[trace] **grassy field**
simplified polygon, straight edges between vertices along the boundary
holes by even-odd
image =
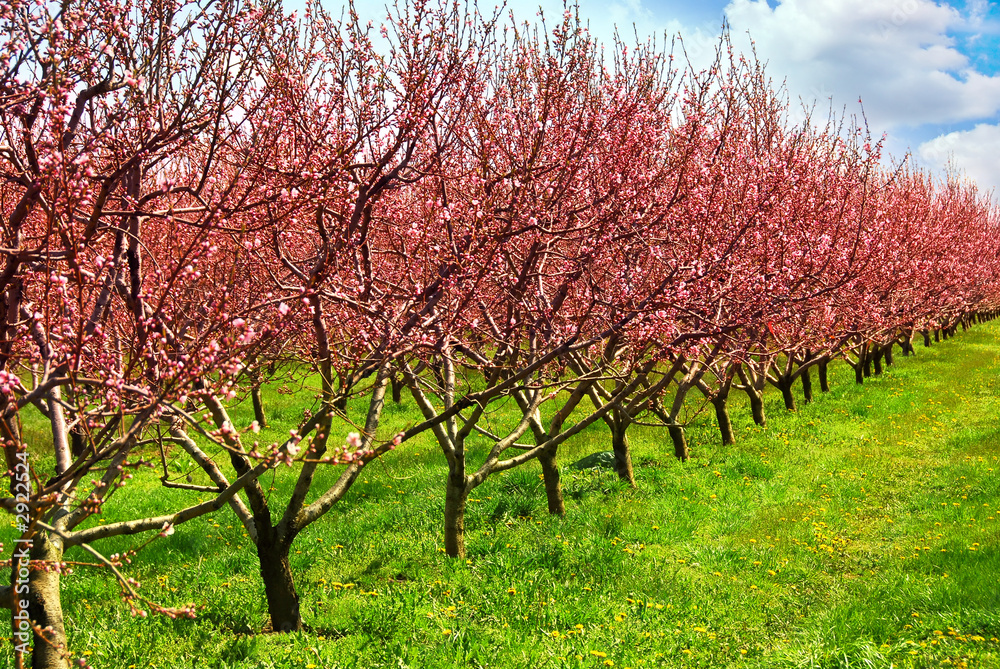
[[[627,489],[608,471],[563,473],[568,506],[565,518],[548,517],[537,464],[497,476],[475,491],[466,523],[469,560],[453,561],[443,555],[441,528],[446,466],[430,440],[414,441],[370,466],[344,502],[298,538],[292,559],[309,632],[289,635],[260,634],[267,617],[255,554],[231,511],[194,521],[144,549],[128,568],[146,595],[168,605],[194,602],[201,607],[195,620],[133,619],[105,571],[80,566],[64,580],[63,599],[72,649],[100,669],[144,667],[620,667],[1000,667],[1000,419],[1000,324],[992,323],[898,361],[888,373],[857,388],[846,364],[831,366],[832,391],[794,413],[784,412],[777,392],[767,395],[768,429],[754,427],[744,406],[733,403],[738,445],[721,448],[711,416],[698,417],[689,430],[693,458],[685,465],[673,460],[666,430],[636,430],[632,436],[639,489]],[[152,482],[140,481],[106,509],[106,522],[190,499],[180,492],[150,494]],[[276,435],[295,425],[303,409],[295,394],[271,393],[267,402]],[[606,427],[596,424],[562,450],[563,464],[609,446]],[[415,418],[412,400],[389,408],[389,423],[402,424]],[[263,483],[284,497],[291,477],[283,470]],[[99,545],[107,554],[129,547],[125,540]],[[11,660],[9,643],[0,650],[0,664]],[[66,559],[91,561],[75,548]],[[11,531],[0,531],[9,557]],[[240,407],[235,423],[252,420]]]

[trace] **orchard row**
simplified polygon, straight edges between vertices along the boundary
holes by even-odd
[[[597,43],[570,10],[554,24],[524,25],[465,6],[413,0],[397,6],[382,28],[363,25],[351,11],[337,21],[313,3],[302,16],[287,15],[270,0],[221,0],[216,3],[98,0],[59,4],[12,0],[0,6],[0,257],[0,424],[12,494],[2,505],[23,522],[31,563],[15,555],[1,604],[13,612],[15,640],[26,609],[36,667],[65,667],[70,659],[58,592],[65,551],[79,545],[109,566],[135,613],[194,614],[150,603],[122,572],[124,557],[100,554],[100,540],[117,535],[169,536],[176,525],[229,505],[253,540],[274,630],[303,628],[288,555],[297,535],[341,500],[366,464],[419,434],[431,433],[447,459],[444,543],[448,556],[464,556],[464,510],[470,492],[494,474],[538,460],[551,513],[564,513],[557,458],[560,445],[596,421],[606,423],[618,474],[634,484],[627,430],[637,421],[665,426],[678,459],[689,457],[684,428],[692,390],[714,409],[724,444],[735,440],[726,404],[733,389],[747,394],[755,422],[765,424],[761,393],[771,383],[794,409],[792,386],[800,378],[808,402],[813,369],[825,391],[827,364],[842,358],[856,369],[858,382],[918,336],[947,334],[997,310],[1000,222],[993,204],[966,179],[928,175],[906,159],[894,164],[857,121],[798,109],[755,60],[737,54],[725,38],[705,68],[690,63],[680,43]],[[139,466],[163,467],[163,486],[191,491],[191,505],[148,518],[92,524]],[[315,389],[315,405],[284,442],[254,441],[265,419],[259,388],[296,379]],[[397,434],[379,427],[388,395],[410,394],[422,417]],[[40,413],[51,430],[51,445],[25,442],[22,420]],[[199,465],[199,476],[173,480],[166,463],[179,452]],[[259,421],[235,426],[226,408],[249,395]],[[263,473],[290,478],[288,500],[269,495],[258,480]],[[18,496],[18,464],[30,460],[30,493]],[[315,475],[323,467],[339,467],[335,485],[320,488]],[[16,586],[23,565],[30,575],[26,593]]]

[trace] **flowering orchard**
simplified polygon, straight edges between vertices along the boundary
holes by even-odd
[[[446,455],[444,545],[448,556],[464,557],[464,508],[471,492],[496,473],[539,460],[550,512],[563,513],[558,447],[595,421],[606,423],[618,474],[634,486],[627,428],[638,421],[666,426],[675,456],[686,460],[692,389],[714,408],[724,445],[736,440],[726,403],[733,390],[747,393],[756,423],[765,425],[762,391],[773,384],[793,410],[795,381],[810,401],[813,369],[825,391],[827,364],[842,358],[856,369],[859,384],[922,333],[924,343],[993,314],[1000,301],[997,211],[971,182],[928,175],[906,162],[888,166],[867,130],[843,119],[789,121],[786,98],[758,63],[736,55],[723,39],[712,67],[696,72],[664,43],[598,45],[570,10],[554,25],[522,26],[470,6],[413,0],[395,7],[381,28],[361,24],[352,11],[337,21],[315,3],[297,17],[266,1],[83,0],[60,5],[13,0],[0,6],[0,256],[0,426],[11,488],[3,508],[28,519],[17,527],[29,552],[9,560],[11,583],[0,590],[0,605],[11,610],[19,663],[64,668],[72,659],[59,598],[66,551],[77,546],[109,571],[135,615],[192,616],[194,610],[156,605],[120,569],[152,538],[168,541],[175,525],[228,505],[247,531],[258,559],[273,631],[303,629],[289,555],[296,536],[342,500],[366,463],[428,431]],[[163,469],[162,486],[191,492],[190,503],[153,516],[100,525],[90,523],[140,468]],[[315,405],[281,444],[254,441],[266,418],[261,385],[316,382]],[[379,427],[389,391],[410,393],[422,416],[397,434]],[[165,464],[179,450],[199,465],[196,474],[173,480]],[[258,479],[264,474],[294,479],[288,500],[271,496]],[[52,436],[38,444],[24,438],[26,415],[43,416]],[[251,394],[258,421],[234,426],[228,409]],[[101,539],[135,534],[135,550],[110,556],[100,552]],[[30,462],[30,491],[15,485],[23,461]],[[491,445],[475,459],[467,447],[472,439]],[[500,404],[517,409],[502,420],[492,417]],[[338,466],[332,485],[316,472]]]

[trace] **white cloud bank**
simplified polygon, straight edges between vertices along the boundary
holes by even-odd
[[[941,168],[951,163],[960,168],[984,190],[998,188],[1000,184],[1000,126],[989,124],[978,124],[971,130],[954,132],[942,135],[920,145],[917,154],[923,163],[928,165]]]
[[[948,32],[967,28],[970,20],[951,7],[926,0],[784,0],[773,10],[764,0],[733,0],[726,10],[736,32],[751,31],[761,55],[770,61],[773,74],[786,73],[791,90],[806,97],[819,97],[825,93],[841,104],[863,98],[865,111],[874,127],[887,129],[931,123],[948,123],[992,117],[1000,108],[1000,77],[985,76],[971,68],[968,58],[959,51]]]
[[[773,9],[765,0],[732,0],[725,10],[735,33],[751,32],[760,55],[769,62],[769,70],[775,77],[786,75],[790,92],[807,100],[832,98],[836,108],[861,98],[873,132],[889,131],[892,147],[904,148],[909,133],[925,124],[947,124],[994,120],[1000,110],[1000,77],[978,73],[950,35],[956,33],[974,33],[982,27],[984,2],[972,2],[965,16],[952,6],[927,0],[783,0]],[[970,130],[944,134],[914,148],[914,153],[928,168],[941,169],[950,164],[964,171],[984,189],[1000,188],[1000,126],[982,122]]]

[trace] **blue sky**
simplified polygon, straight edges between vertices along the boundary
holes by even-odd
[[[611,38],[615,24],[631,32],[633,24],[640,36],[681,33],[695,57],[710,55],[724,16],[729,22],[738,45],[745,44],[749,32],[773,79],[786,81],[793,98],[819,102],[824,110],[831,101],[835,108],[857,113],[859,96],[874,134],[887,133],[889,152],[898,157],[910,150],[920,164],[939,173],[950,161],[987,189],[1000,189],[1000,82],[1000,1],[968,0],[741,0],[686,2],[677,0],[579,0],[581,13],[598,37]],[[563,0],[508,0],[508,5],[520,20],[532,20],[541,5],[547,16],[560,16]],[[355,0],[361,14],[376,21],[385,13],[379,0]],[[324,0],[329,8],[344,0]],[[290,8],[302,0],[285,0]],[[480,0],[492,7],[497,0]]]

